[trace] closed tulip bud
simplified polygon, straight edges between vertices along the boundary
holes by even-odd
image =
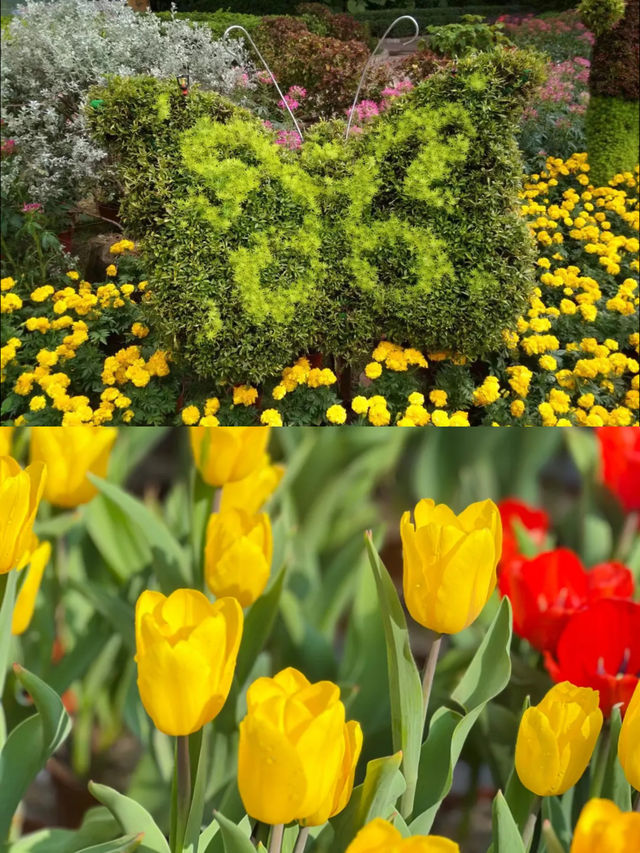
[[[346,853],[460,853],[460,848],[458,844],[444,837],[432,835],[426,836],[415,836],[408,838],[404,838],[399,831],[389,822],[380,818],[376,818],[361,829],[348,847]]]
[[[272,538],[270,520],[266,514],[250,515],[242,509],[232,509],[211,515],[207,528],[205,554],[205,575],[208,588],[218,597],[231,596],[237,599],[242,607],[248,607],[261,595],[269,578],[272,555]]]
[[[615,803],[609,800],[596,798],[588,801],[582,810],[575,828],[570,853],[636,853],[640,848],[640,813],[622,812]]]
[[[34,427],[31,431],[30,453],[32,462],[38,460],[47,463],[48,474],[44,497],[55,506],[69,508],[89,502],[97,493],[97,488],[86,478],[89,472],[101,478],[106,476],[110,452],[117,436],[117,429],[110,427],[82,426],[64,427]]]
[[[189,429],[190,442],[195,463],[203,480],[210,485],[218,487],[247,478],[250,474],[261,466],[269,437],[269,427],[193,427]]]
[[[494,590],[497,578],[496,567],[501,555],[502,535],[500,516],[497,506],[490,500],[470,504],[458,517],[448,506],[424,499],[415,506],[413,523],[408,512],[404,513],[401,522],[404,568],[403,576],[404,596],[409,612],[418,623],[438,633],[454,634],[469,626],[478,616]]]
[[[282,465],[271,464],[268,455],[264,453],[260,467],[240,481],[226,483],[223,488],[220,508],[222,512],[236,508],[243,509],[250,514],[255,514],[259,511],[278,486],[284,474],[284,469]]]
[[[187,735],[196,731],[216,717],[224,705],[230,689],[243,628],[243,612],[234,598],[223,598],[212,604],[200,591],[180,588],[167,597],[158,592],[144,591],[137,600],[135,617],[136,639],[136,660],[138,667],[138,686],[143,705],[158,730],[170,735]]]
[[[43,574],[51,554],[51,546],[49,542],[38,543],[37,537],[33,536],[32,550],[23,562],[29,566],[15,603],[12,619],[12,635],[19,635],[25,632],[31,621],[35,607],[36,598],[39,590]]]
[[[577,783],[589,763],[603,723],[603,716],[598,706],[599,699],[597,691],[587,687],[577,687],[568,682],[563,682],[552,687],[539,704],[524,711],[518,732],[515,754],[515,768],[522,784],[538,796],[551,796],[563,794]]]
[[[630,785],[637,790],[640,790],[640,680],[636,685],[635,689],[626,711],[620,732],[618,744],[618,756],[626,778]]]
[[[46,480],[46,467],[38,461],[24,469],[10,456],[2,456],[0,460],[0,574],[4,574],[24,563],[32,548],[32,528]]]
[[[272,678],[259,678],[250,686],[247,696],[248,711],[239,728],[238,786],[245,809],[250,816],[262,822],[273,824],[287,823],[294,820],[309,824],[321,823],[344,808],[351,794],[355,769],[362,743],[362,734],[357,722],[345,723],[345,711],[337,685],[327,681],[312,684],[297,670],[289,667]]]

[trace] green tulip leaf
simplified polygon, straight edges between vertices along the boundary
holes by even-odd
[[[170,853],[170,849],[166,838],[149,813],[141,805],[110,787],[89,781],[89,790],[96,800],[106,806],[119,823],[124,833],[143,833],[144,837],[139,848],[142,853]]]
[[[6,583],[0,608],[0,699],[2,696],[8,664],[8,659],[12,637],[11,629],[17,589],[18,573],[15,569],[6,574]],[[4,712],[0,702],[0,746],[4,743],[6,735]]]
[[[192,761],[192,776],[193,786],[191,803],[183,841],[183,850],[187,853],[198,853],[200,832],[202,824],[204,809],[206,789],[208,778],[208,758],[211,748],[210,738],[211,734],[211,726],[207,725],[200,731],[199,745],[197,735],[190,736],[190,748],[192,743],[198,751],[197,761]]]
[[[215,818],[219,823],[224,845],[225,853],[255,853],[255,849],[248,835],[247,830],[235,824],[218,811],[215,811]]]
[[[105,561],[115,574],[119,581],[124,581],[139,571],[151,562],[151,550],[146,540],[140,535],[138,525],[131,521],[127,513],[118,505],[101,495],[97,495],[87,506],[85,514],[85,521],[88,532],[96,547]]]
[[[547,833],[550,837],[554,836],[556,842],[560,844],[561,849],[568,850],[570,846],[573,832],[571,822],[571,816],[567,809],[563,808],[563,803],[559,797],[551,796],[542,798],[542,814],[543,822],[548,822],[552,829],[552,833]]]
[[[59,696],[47,684],[24,668],[15,665],[14,670],[18,680],[32,697],[37,713],[27,718],[12,730],[2,748],[0,755],[0,842],[8,836],[12,818],[19,803],[33,779],[70,733],[71,722]]]
[[[372,760],[367,765],[364,782],[353,789],[352,795],[346,808],[331,821],[335,835],[331,848],[332,853],[342,853],[361,828],[367,823],[377,817],[388,819],[393,815],[396,803],[406,789],[406,784],[400,769],[403,755],[399,752],[391,756]]]
[[[249,610],[245,619],[242,640],[238,655],[236,667],[236,677],[240,685],[244,684],[258,655],[262,650],[270,635],[277,616],[286,572],[286,568],[283,567],[268,590],[256,600]]]
[[[394,750],[402,752],[403,758],[402,766],[406,787],[401,810],[404,816],[408,816],[412,811],[418,773],[423,726],[423,704],[421,679],[412,654],[404,612],[394,585],[373,544],[371,536],[367,533],[365,540],[377,587],[385,634],[391,706],[392,739]]]
[[[512,630],[511,607],[508,598],[503,598],[492,622],[465,673],[452,694],[452,699],[462,707],[465,713],[442,707],[435,712],[431,720],[427,738],[421,750],[415,803],[419,813],[410,825],[412,832],[418,834],[428,834],[440,804],[451,788],[454,768],[460,756],[467,737],[489,701],[502,692],[509,682],[511,670],[510,649]]]
[[[144,837],[143,832],[136,835],[130,834],[111,841],[105,842],[88,847],[84,847],[78,850],[77,853],[130,853],[140,847]]]
[[[129,853],[139,848],[143,838],[143,834],[131,834],[110,840],[87,845],[87,839],[83,837],[81,831],[47,829],[25,836],[12,844],[10,853]]]
[[[124,513],[151,550],[154,569],[163,593],[168,594],[178,588],[189,586],[189,576],[185,554],[180,545],[163,522],[141,502],[116,485],[88,472],[87,476],[99,490],[107,501],[115,505]]]
[[[494,853],[525,853],[525,846],[515,820],[501,791],[498,792],[493,802],[492,812],[493,846]]]
[[[597,795],[612,800],[623,811],[630,811],[632,806],[631,787],[627,781],[617,756],[619,735],[622,722],[619,707],[614,707],[611,712],[607,754],[601,779],[600,789]]]

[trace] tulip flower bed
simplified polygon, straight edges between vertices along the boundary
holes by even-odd
[[[494,853],[631,853],[640,847],[640,535],[640,439],[632,427],[576,431],[479,431],[470,456],[465,435],[452,431],[333,431],[205,426],[179,430],[83,426],[0,430],[1,605],[0,610],[0,838],[16,853],[75,851],[170,853],[475,853],[490,846]],[[64,787],[53,815],[42,817],[53,779]],[[65,821],[61,808],[74,803],[78,812]],[[491,820],[483,824],[483,802],[491,802]]]
[[[141,277],[132,242],[124,239],[111,247],[115,263],[107,269],[108,282],[93,286],[71,270],[61,281],[36,287],[10,278],[2,280],[2,411],[3,421],[29,425],[95,423],[242,425],[344,424],[465,426],[477,424],[522,425],[630,425],[638,420],[638,174],[619,175],[609,187],[592,188],[588,180],[588,164],[582,154],[565,161],[549,158],[546,171],[529,177],[522,194],[522,208],[539,246],[538,284],[516,329],[504,331],[505,349],[476,363],[451,352],[421,352],[384,341],[374,351],[368,364],[355,365],[355,380],[347,384],[319,357],[303,358],[262,387],[193,383],[155,333],[148,314],[149,286]]]

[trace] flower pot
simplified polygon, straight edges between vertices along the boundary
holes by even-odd
[[[99,216],[110,221],[120,224],[119,205],[115,204],[98,202],[97,205]]]
[[[72,227],[60,233],[57,236],[57,237],[62,246],[67,253],[72,253],[72,243],[75,229]]]

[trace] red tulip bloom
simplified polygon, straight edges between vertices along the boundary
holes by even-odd
[[[503,533],[502,564],[506,564],[520,554],[520,550],[516,531],[519,524],[524,529],[531,540],[538,549],[543,546],[546,534],[549,528],[549,519],[547,513],[516,499],[509,498],[499,502],[498,507],[502,521]]]
[[[609,488],[618,498],[627,512],[640,511],[640,441],[640,430],[636,427],[603,427],[596,430],[600,445],[603,479]]]
[[[514,631],[541,651],[554,651],[560,636],[571,616],[599,599],[612,597],[629,598],[633,593],[633,577],[629,569],[619,563],[603,563],[587,571],[578,557],[570,549],[560,548],[539,555],[532,559],[521,558],[513,560],[503,567],[498,580],[500,592],[510,598],[513,610]]]
[[[584,610],[574,614],[568,621],[559,639],[556,654],[545,652],[545,664],[553,680],[559,682],[567,680],[577,686],[591,687],[598,690],[600,695],[600,706],[604,714],[609,714],[614,704],[621,703],[621,712],[625,711],[640,677],[640,604],[620,599],[609,599],[597,601]]]

